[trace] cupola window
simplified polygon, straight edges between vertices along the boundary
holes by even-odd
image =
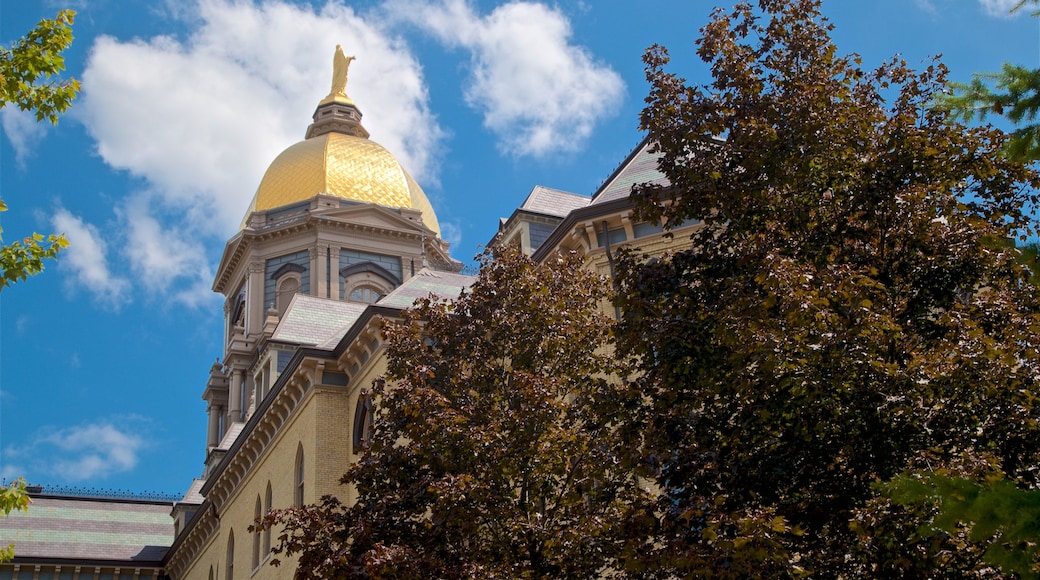
[[[379,289],[367,285],[365,286],[359,286],[351,291],[348,297],[349,300],[371,304],[377,302],[383,295]]]

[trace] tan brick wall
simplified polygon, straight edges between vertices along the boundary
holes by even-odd
[[[267,555],[261,553],[261,565],[255,571],[252,566],[253,554],[253,536],[247,529],[254,521],[256,500],[259,496],[263,507],[268,481],[272,489],[272,507],[277,508],[291,507],[294,497],[295,467],[298,447],[302,445],[304,453],[304,503],[314,503],[320,496],[318,490],[329,490],[328,482],[320,481],[317,439],[323,406],[336,407],[348,398],[344,388],[318,386],[311,389],[298,407],[224,506],[220,515],[219,531],[185,575],[187,579],[207,580],[210,564],[220,574],[215,577],[225,579],[227,543],[230,531],[234,531],[235,540],[234,551],[235,577],[259,579],[291,578],[295,567],[294,562],[281,557],[282,564],[276,568],[269,565]],[[272,530],[272,546],[277,545],[278,530]]]
[[[362,388],[371,388],[372,382],[386,372],[385,352],[381,346],[346,387],[316,385],[311,388],[299,406],[225,505],[220,517],[220,529],[185,575],[186,579],[208,580],[210,565],[217,573],[216,578],[225,579],[227,543],[230,529],[235,533],[235,577],[262,580],[292,577],[296,562],[279,557],[282,562],[278,568],[271,566],[266,555],[261,554],[261,564],[255,571],[252,566],[253,536],[246,530],[253,522],[257,497],[263,502],[269,480],[272,487],[272,503],[275,508],[291,506],[294,497],[295,465],[298,445],[302,445],[304,452],[305,476],[304,503],[314,503],[325,494],[335,495],[347,504],[355,500],[353,490],[338,483],[355,458],[352,447],[354,411]],[[278,529],[272,532],[272,546],[277,545]]]

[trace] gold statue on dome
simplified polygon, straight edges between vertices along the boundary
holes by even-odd
[[[338,96],[347,98],[345,90],[348,78],[348,70],[351,62],[357,59],[353,56],[345,56],[340,45],[337,45],[333,61],[333,73],[331,90],[327,99],[331,99]]]

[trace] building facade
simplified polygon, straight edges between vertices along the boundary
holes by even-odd
[[[127,540],[149,559],[128,577],[185,579],[288,578],[294,573],[293,561],[271,566],[272,533],[252,533],[248,527],[266,510],[310,503],[329,493],[348,503],[355,499],[339,481],[364,444],[373,419],[372,386],[387,370],[380,327],[423,296],[455,297],[474,281],[448,253],[434,210],[421,188],[387,150],[370,139],[359,108],[346,94],[346,67],[338,47],[332,90],[318,105],[303,140],[280,153],[267,170],[237,232],[227,243],[212,288],[224,296],[224,353],[212,367],[202,393],[208,412],[204,469],[181,500],[160,506],[158,521],[166,527],[165,535],[129,534]],[[664,236],[661,226],[634,221],[628,194],[635,183],[665,183],[650,143],[643,141],[591,197],[537,186],[509,218],[503,219],[493,243],[514,245],[540,261],[557,251],[576,250],[586,256],[589,267],[611,277],[614,248],[635,243],[645,251],[659,252],[684,242],[684,235]],[[85,554],[63,559],[46,550],[28,550],[29,523],[24,534],[12,538],[19,546],[15,563],[0,567],[0,579],[124,579],[128,560],[108,559],[98,549],[89,572],[67,575],[78,563],[89,564]]]

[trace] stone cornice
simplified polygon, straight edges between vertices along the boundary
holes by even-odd
[[[241,262],[255,243],[269,241],[309,231],[332,231],[337,230],[376,235],[416,242],[426,241],[426,250],[444,260],[447,255],[436,243],[437,235],[423,224],[409,220],[391,209],[376,205],[367,204],[358,206],[323,210],[303,216],[295,216],[281,222],[256,229],[244,229],[227,244],[213,287],[214,292],[226,293]],[[343,214],[354,213],[377,213],[388,222],[384,225],[359,223],[347,220]]]
[[[323,362],[312,357],[316,354],[322,358],[327,358],[327,352],[313,349],[301,349],[279,377],[273,389],[246,424],[239,436],[203,486],[200,492],[220,511],[227,500],[233,496],[239,485],[302,401],[312,385],[320,382],[321,377],[318,368],[324,366]]]
[[[181,578],[186,570],[198,557],[205,547],[212,539],[219,527],[219,517],[212,504],[208,501],[204,501],[186,525],[184,530],[177,537],[168,551],[164,565],[171,578]]]

